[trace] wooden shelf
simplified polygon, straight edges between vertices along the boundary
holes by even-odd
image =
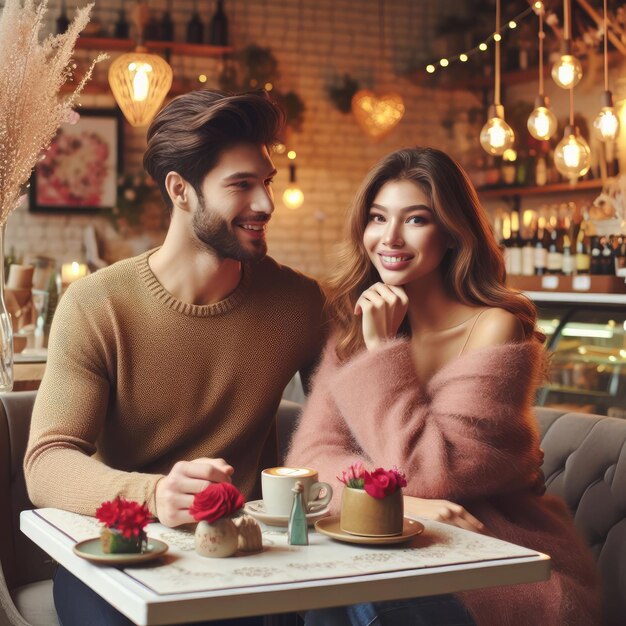
[[[601,179],[579,181],[574,186],[567,182],[557,183],[548,185],[527,187],[521,186],[504,186],[498,187],[478,188],[477,191],[481,198],[496,198],[520,196],[526,196],[561,193],[568,192],[572,193],[602,189],[603,184]]]
[[[156,52],[165,51],[174,54],[199,57],[218,57],[233,51],[233,47],[222,47],[199,44],[191,44],[178,42],[160,41],[147,41],[143,44],[149,51]],[[137,45],[135,41],[131,39],[119,39],[99,37],[80,37],[76,43],[76,48],[81,49],[116,52],[127,52],[135,49]]]
[[[591,275],[574,276],[556,275],[532,276],[507,275],[507,286],[526,292],[541,292],[547,294],[561,293],[565,296],[571,296],[573,301],[587,294],[614,294],[614,300],[617,294],[626,294],[626,283],[624,278],[615,276]]]

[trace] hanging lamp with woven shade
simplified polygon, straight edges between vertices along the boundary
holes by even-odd
[[[164,59],[157,55],[148,53],[144,46],[138,46],[135,51],[121,55],[111,64],[108,75],[109,83],[115,99],[129,123],[133,126],[139,127],[148,125],[159,109],[171,87],[173,78],[172,68]]]
[[[144,30],[150,15],[150,10],[145,0],[141,0],[132,7],[131,19],[135,25],[138,45],[134,51],[122,55],[113,61],[109,69],[108,78],[113,95],[128,122],[135,127],[145,126],[149,124],[161,106],[172,84],[173,76],[172,68],[162,57],[151,53],[142,45]]]

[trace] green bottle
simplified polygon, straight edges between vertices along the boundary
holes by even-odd
[[[292,491],[294,494],[294,500],[288,524],[288,543],[291,545],[308,545],[308,528],[304,503],[303,494],[304,489],[302,482],[297,481]]]

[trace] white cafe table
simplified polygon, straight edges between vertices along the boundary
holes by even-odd
[[[150,524],[147,534],[169,544],[168,553],[153,562],[119,568],[93,564],[74,554],[72,548],[75,543],[99,535],[99,526],[95,519],[55,509],[41,509],[21,512],[21,530],[55,560],[88,585],[137,625],[183,624],[194,621],[263,615],[350,604],[456,592],[476,588],[542,581],[550,576],[550,557],[506,542],[424,519],[425,531],[407,543],[388,546],[356,545],[339,542],[312,530],[309,535],[310,546],[288,546],[284,529],[265,527],[263,535],[264,552],[223,559],[205,558],[194,553],[193,533]]]

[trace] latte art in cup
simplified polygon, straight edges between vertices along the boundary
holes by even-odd
[[[300,477],[313,476],[317,474],[315,471],[307,468],[278,467],[277,467],[264,470],[267,473],[273,476],[279,476]]]
[[[266,514],[289,517],[293,504],[294,498],[293,488],[298,481],[302,483],[303,487],[304,502],[308,513],[318,512],[327,507],[332,497],[332,488],[328,483],[318,482],[318,472],[312,468],[292,467],[282,467],[270,468],[263,470],[261,476],[263,502]]]

